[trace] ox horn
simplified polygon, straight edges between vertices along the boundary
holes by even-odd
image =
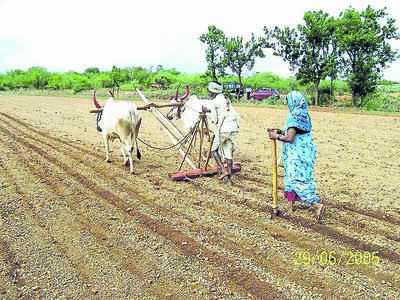
[[[97,109],[101,109],[102,107],[99,103],[96,98],[96,90],[94,90],[93,95],[92,101],[94,105]]]
[[[174,100],[178,100],[179,94],[179,92],[180,84],[179,84],[176,90],[176,94],[175,95]]]
[[[185,88],[185,92],[183,96],[179,97],[179,100],[182,101],[186,100],[189,96],[190,94],[190,90],[188,85],[186,85]]]

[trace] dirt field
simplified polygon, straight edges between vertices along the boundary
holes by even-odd
[[[169,180],[167,174],[177,169],[180,160],[173,150],[158,152],[141,145],[142,161],[135,161],[135,175],[129,175],[128,167],[123,168],[117,141],[112,154],[113,163],[107,165],[100,136],[95,129],[95,116],[87,112],[91,109],[89,100],[43,97],[22,97],[0,96],[0,299],[86,299],[334,299],[400,299],[400,202],[398,198],[400,187],[400,116],[381,116],[311,112],[318,151],[316,174],[319,195],[328,207],[322,224],[316,224],[311,211],[298,209],[294,212],[271,220],[271,147],[265,133],[267,127],[282,126],[286,117],[286,111],[266,108],[239,107],[242,118],[237,159],[242,165],[242,173],[235,178],[235,187],[226,186],[214,178],[202,178],[190,183],[177,183]],[[150,113],[143,112],[143,124],[140,137],[158,146],[167,146],[168,142],[160,126]],[[282,169],[279,169],[279,189],[282,190]],[[280,209],[286,211],[286,204],[281,200]]]

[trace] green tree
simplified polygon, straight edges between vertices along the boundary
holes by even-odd
[[[199,39],[203,43],[207,45],[206,51],[207,73],[211,76],[213,80],[218,81],[218,77],[225,75],[225,70],[226,66],[223,55],[223,46],[225,38],[224,32],[213,25],[209,25],[208,28],[208,32],[201,35]]]
[[[151,77],[151,72],[142,67],[133,67],[131,68],[130,69],[130,77],[132,81],[135,80],[139,85],[146,86],[150,85]]]
[[[99,74],[100,72],[99,68],[97,67],[88,67],[90,68],[86,68],[84,72],[86,74]]]
[[[319,105],[319,87],[321,80],[325,79],[328,74],[334,71],[333,66],[336,59],[335,54],[332,50],[332,37],[335,30],[335,20],[326,13],[321,10],[317,11],[312,11],[304,13],[304,24],[300,24],[295,28],[286,27],[282,28],[275,27],[274,30],[270,30],[266,27],[263,27],[269,41],[269,45],[274,51],[274,55],[281,56],[283,60],[289,63],[291,70],[296,71],[296,78],[303,84],[313,83],[315,90],[315,105]]]
[[[223,51],[224,53],[224,60],[226,64],[232,72],[233,74],[237,75],[239,83],[241,88],[243,88],[243,72],[247,69],[248,71],[252,70],[255,64],[255,59],[258,57],[262,58],[266,56],[263,51],[263,47],[265,46],[265,38],[257,38],[251,33],[251,37],[248,41],[244,41],[242,37],[239,36],[225,39]]]
[[[160,68],[157,72],[153,74],[152,79],[154,83],[162,89],[165,89],[169,87],[176,82],[177,82],[177,78],[180,73],[177,70],[173,69],[166,69]]]
[[[366,9],[360,12],[350,8],[341,13],[336,28],[336,36],[338,49],[344,54],[341,57],[341,62],[344,67],[344,74],[347,75],[347,79],[352,92],[352,104],[355,106],[361,106],[367,95],[375,91],[378,83],[382,76],[383,69],[398,57],[398,51],[391,48],[390,40],[400,38],[394,19],[389,17],[386,8],[382,9],[373,9],[370,5]]]
[[[39,67],[31,67],[26,71],[26,75],[28,79],[29,83],[29,87],[32,87],[38,89],[43,89],[47,87],[48,81],[50,78],[50,74],[45,68]]]

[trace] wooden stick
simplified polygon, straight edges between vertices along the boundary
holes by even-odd
[[[202,117],[200,120],[200,131],[199,133],[200,137],[199,154],[198,168],[202,167],[201,166],[202,158],[202,150],[204,135],[204,120]]]
[[[156,118],[164,128],[166,132],[173,144],[177,144],[178,143],[178,139],[182,139],[185,137],[178,131],[174,131],[173,133],[173,125],[172,127],[166,126],[171,122],[166,118],[154,107],[150,107],[149,109],[150,111]],[[182,157],[192,168],[196,168],[195,164],[192,162],[190,158],[185,155],[185,152],[181,149],[182,145],[180,145],[178,149],[179,152]],[[147,105],[151,103],[147,100],[147,98],[139,91],[141,90],[136,89],[136,90],[141,98]]]
[[[208,164],[211,157],[211,151],[215,136],[214,134],[211,139],[211,141],[208,153],[207,158],[204,169],[207,170]]]
[[[98,113],[104,110],[102,108],[100,109],[91,110],[88,112],[93,113]]]
[[[173,124],[159,111],[154,107],[150,107],[149,109],[158,120],[164,127],[168,127],[169,128],[169,132],[178,140],[183,139],[183,134],[177,130]],[[136,90],[141,98],[145,103],[146,105],[150,105],[152,103],[139,91],[141,90],[136,89]]]
[[[277,190],[277,153],[276,140],[274,139],[270,140],[272,141],[272,198],[273,202],[272,206],[274,214],[275,213],[277,213],[277,203],[278,199]]]

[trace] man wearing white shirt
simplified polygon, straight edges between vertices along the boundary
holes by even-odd
[[[229,99],[224,96],[222,92],[222,85],[216,82],[210,82],[208,85],[209,97],[212,101],[214,107],[214,111],[210,116],[212,123],[214,123],[213,129],[215,137],[211,149],[212,154],[219,168],[223,173],[218,179],[223,179],[232,184],[233,153],[235,150],[235,140],[239,132],[239,116],[232,106]],[[221,152],[228,168],[225,170],[220,154]],[[212,111],[204,107],[203,106],[203,111],[208,112]]]

